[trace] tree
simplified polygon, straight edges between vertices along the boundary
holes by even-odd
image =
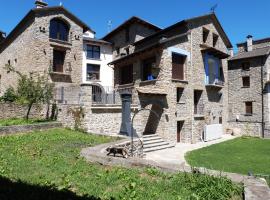
[[[18,71],[15,70],[12,66],[8,65],[6,67],[8,71],[11,71],[17,73],[19,77],[18,81],[17,92],[17,100],[19,103],[27,105],[28,109],[27,108],[26,118],[28,121],[30,112],[34,104],[44,103],[49,104],[53,98],[53,84],[49,83],[48,76],[46,75],[41,75],[39,74],[35,77],[33,77],[33,72],[28,75],[23,74]]]

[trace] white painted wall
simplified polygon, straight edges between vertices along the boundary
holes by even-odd
[[[92,82],[98,83],[105,87],[109,87],[113,88],[114,82],[113,83],[114,77],[114,70],[110,67],[108,65],[112,60],[112,49],[111,45],[97,42],[88,41],[84,40],[83,47],[83,57],[82,72],[83,78],[82,83],[94,83]],[[98,81],[88,81],[86,80],[86,76],[87,64],[91,64],[100,65],[100,80]],[[86,54],[86,48],[87,44],[93,45],[100,46],[100,51],[101,55],[99,60],[93,59],[87,59]],[[88,36],[84,35],[84,38],[92,36],[93,35]]]

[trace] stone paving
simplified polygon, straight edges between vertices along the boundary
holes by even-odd
[[[178,143],[174,148],[166,149],[158,151],[147,153],[145,157],[146,160],[150,160],[158,162],[167,162],[180,165],[180,166],[184,165],[188,165],[186,162],[184,157],[186,152],[201,148],[206,147],[210,145],[222,142],[236,138],[235,136],[232,136],[228,134],[224,134],[221,139],[216,140],[207,142],[199,142],[195,144],[185,143]]]

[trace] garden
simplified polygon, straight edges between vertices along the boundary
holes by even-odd
[[[193,151],[187,153],[185,157],[188,163],[192,166],[203,167],[220,171],[231,172],[238,173],[246,175],[253,175],[266,178],[269,182],[270,172],[270,158],[269,154],[270,150],[270,140],[258,138],[250,137],[246,137],[244,136],[239,138],[214,145]]]
[[[45,131],[34,131],[31,133],[0,137],[0,199],[25,199],[29,200],[34,199],[89,199],[93,200],[100,199],[200,199],[242,199],[242,193],[243,189],[241,185],[232,183],[229,179],[222,177],[215,177],[198,174],[182,173],[174,174],[161,172],[154,168],[136,169],[128,169],[117,167],[109,167],[96,164],[87,163],[80,155],[81,149],[87,147],[114,141],[118,139],[109,137],[93,135],[67,129],[58,128]]]

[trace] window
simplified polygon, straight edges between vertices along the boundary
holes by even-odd
[[[220,59],[212,55],[206,54],[204,56],[204,60],[206,76],[206,85],[221,85],[221,87],[224,83],[224,77],[223,70],[222,66],[221,61]]]
[[[172,53],[172,77],[173,79],[184,80],[184,65],[186,60],[186,56],[180,54],[174,53]]]
[[[142,65],[142,79],[143,81],[150,80],[155,80],[157,78],[158,74],[158,69],[156,65],[156,58],[154,57],[153,57],[143,60]]]
[[[50,22],[50,38],[64,41],[68,41],[69,30],[69,26],[63,21],[60,19],[52,19]]]
[[[246,115],[252,115],[253,113],[253,109],[252,102],[245,102],[245,107]]]
[[[100,59],[100,48],[99,46],[91,45],[87,45],[87,58],[90,59]]]
[[[129,65],[121,67],[120,68],[120,84],[128,84],[133,82],[133,65]]]
[[[125,30],[125,41],[128,42],[130,41],[130,30],[128,26]]]
[[[243,87],[250,87],[250,77],[248,76],[244,77],[242,77],[242,83]]]
[[[250,63],[248,62],[243,62],[241,66],[242,70],[247,71],[251,70],[250,69]]]
[[[86,80],[88,81],[99,80],[100,78],[100,65],[88,64],[87,65]]]
[[[206,43],[207,41],[208,36],[210,31],[208,29],[204,28],[203,29],[203,43]]]
[[[57,50],[53,50],[53,72],[63,72],[64,63],[65,59],[66,52],[64,51]]]
[[[177,87],[176,90],[176,102],[179,103],[181,102],[181,98],[183,95],[184,88]]]
[[[194,90],[194,114],[203,114],[203,105],[201,97],[202,97],[202,91],[200,90]]]
[[[213,33],[213,47],[215,47],[218,41],[219,36],[218,35]]]

